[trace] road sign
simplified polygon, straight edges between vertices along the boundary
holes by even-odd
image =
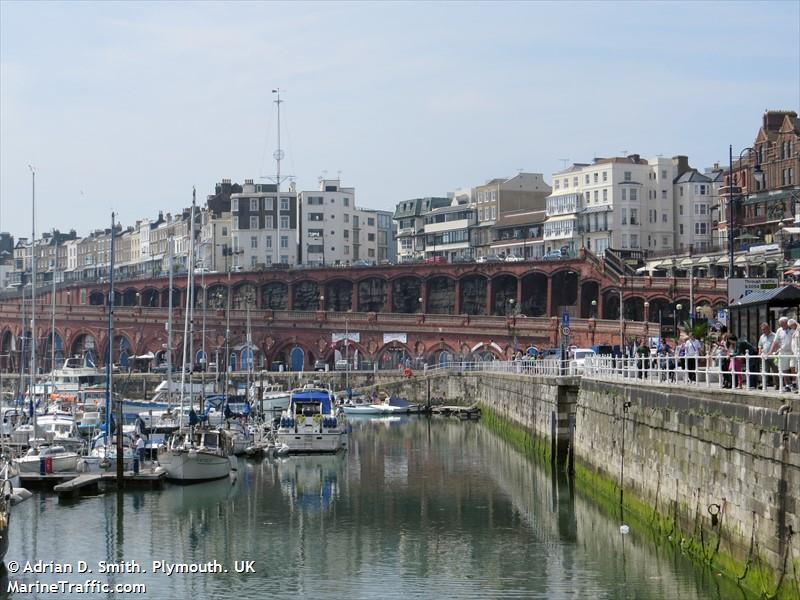
[[[570,335],[570,327],[568,326],[563,326],[562,329],[562,333],[565,337],[566,336]]]
[[[570,317],[569,313],[565,312],[564,312],[562,316],[562,326],[566,328],[568,328],[570,324]]]

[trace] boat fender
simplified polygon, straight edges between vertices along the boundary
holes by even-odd
[[[154,474],[159,475],[166,472],[166,470],[165,468],[161,466],[157,466],[153,471]]]
[[[111,464],[111,462],[107,459],[105,458],[100,461],[99,465],[101,469],[106,469],[110,468]]]
[[[83,459],[79,459],[77,463],[76,468],[77,472],[80,473],[84,473],[87,471],[87,467],[86,463]]]

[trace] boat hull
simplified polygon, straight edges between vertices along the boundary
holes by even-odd
[[[77,453],[70,456],[51,456],[46,458],[52,459],[52,473],[69,472],[73,472],[77,471],[78,457]],[[41,465],[41,457],[36,456],[34,457],[22,457],[15,462],[20,473],[40,473]]]
[[[167,479],[182,483],[193,483],[218,479],[229,476],[231,469],[231,462],[227,456],[201,450],[187,449],[169,449],[159,454],[159,464],[165,468]]]
[[[276,445],[280,447],[282,443],[288,446],[288,453],[292,454],[307,453],[335,453],[347,448],[347,433],[343,430],[326,430],[321,432],[311,427],[298,427],[297,431],[290,429],[279,429],[276,435]]]
[[[278,412],[288,408],[290,401],[290,396],[287,392],[287,394],[262,399],[258,401],[262,413]]]

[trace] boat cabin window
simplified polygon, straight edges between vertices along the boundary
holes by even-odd
[[[315,415],[320,413],[320,403],[303,403],[301,404],[296,404],[296,415],[302,415],[308,417],[312,417]]]

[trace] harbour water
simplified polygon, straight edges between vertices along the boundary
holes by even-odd
[[[354,420],[350,451],[336,455],[240,461],[238,480],[92,497],[67,505],[53,495],[41,492],[14,509],[7,563],[16,562],[17,570],[30,561],[91,568],[93,573],[8,573],[9,582],[20,584],[97,581],[146,585],[146,598],[566,598],[696,599],[745,597],[710,572],[695,565],[670,546],[656,544],[648,533],[632,527],[629,535],[620,535],[618,521],[539,465],[525,457],[479,422],[397,417],[386,419]],[[161,561],[165,572],[173,564],[218,567],[229,572],[202,574],[153,572],[153,561]],[[98,574],[101,561],[139,565],[145,572]],[[56,598],[71,594],[19,593],[13,597]],[[94,591],[80,597],[120,597],[124,595]],[[235,573],[236,568],[247,570],[249,560],[255,572]]]

